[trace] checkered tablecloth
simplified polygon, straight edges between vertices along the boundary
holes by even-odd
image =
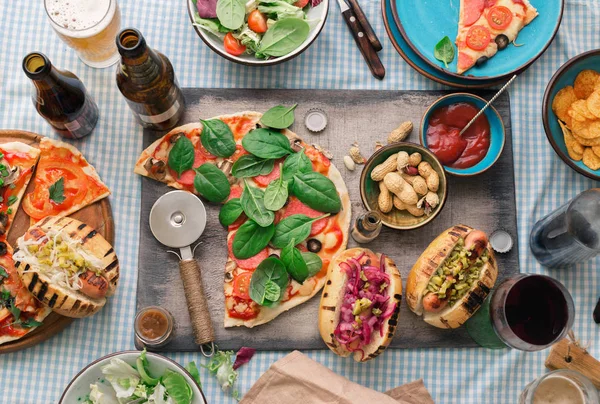
[[[93,317],[76,321],[60,334],[39,345],[21,352],[0,356],[0,403],[55,403],[72,377],[86,364],[108,353],[133,348],[132,325],[135,308],[139,226],[140,178],[133,174],[133,165],[142,146],[142,128],[136,124],[115,84],[115,68],[91,69],[78,60],[74,52],[60,41],[47,21],[42,0],[30,1],[0,0],[0,128],[18,128],[56,137],[31,104],[31,86],[21,69],[22,57],[31,50],[46,53],[56,66],[73,71],[81,78],[99,105],[101,117],[95,133],[76,144],[95,166],[113,192],[111,199],[116,225],[116,250],[121,262],[121,282],[117,293],[102,311]],[[388,71],[382,83],[371,76],[333,0],[325,29],[312,46],[299,57],[282,65],[260,69],[241,66],[222,59],[205,46],[190,25],[184,0],[120,0],[124,26],[137,27],[143,32],[149,45],[165,53],[172,61],[181,85],[185,87],[370,89],[438,89],[442,87],[413,71],[394,50],[385,33],[378,0],[362,0],[361,4],[384,45],[382,60]],[[600,0],[566,0],[565,15],[558,35],[546,53],[512,85],[511,94],[521,269],[525,272],[548,273],[563,282],[573,295],[576,307],[575,333],[584,342],[591,342],[591,354],[600,358],[600,327],[592,322],[592,308],[600,293],[600,260],[596,259],[568,270],[548,271],[539,266],[530,254],[527,240],[531,227],[536,220],[579,193],[598,184],[576,173],[560,161],[546,140],[541,119],[542,95],[551,75],[568,59],[587,50],[600,47]],[[515,403],[520,392],[528,382],[546,372],[543,364],[548,352],[524,353],[512,350],[490,351],[482,349],[413,349],[388,351],[375,361],[364,364],[342,359],[327,351],[306,352],[310,357],[357,383],[382,391],[421,377],[437,403]],[[240,369],[239,390],[243,394],[274,361],[284,356],[285,352],[264,352],[256,355],[248,365]],[[205,394],[210,403],[234,403],[233,399],[226,397],[205,370],[201,370]],[[184,364],[191,360],[206,363],[199,353],[168,355]]]

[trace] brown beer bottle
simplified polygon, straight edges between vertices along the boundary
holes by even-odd
[[[121,31],[116,38],[117,47],[121,57],[121,62],[117,69],[117,86],[127,101],[137,120],[143,127],[155,130],[169,130],[175,126],[183,114],[184,110],[184,99],[176,79],[172,64],[166,56],[148,47],[142,34],[136,29],[128,28]]]
[[[35,87],[32,99],[38,112],[52,127],[62,137],[73,139],[78,139],[91,134],[98,121],[98,107],[87,92],[85,87],[78,77],[69,71],[56,69],[45,55],[41,53],[36,52],[26,55],[23,61],[23,69],[27,77],[31,79]]]

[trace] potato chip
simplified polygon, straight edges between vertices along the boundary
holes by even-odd
[[[600,138],[596,138],[588,139],[578,136],[573,130],[572,134],[576,141],[585,146],[600,146]]]
[[[568,86],[558,91],[558,92],[554,98],[552,104],[552,109],[560,120],[564,122],[570,117],[567,112],[569,108],[574,102],[578,100],[576,95],[572,86]]]
[[[571,109],[577,113],[577,114],[586,118],[586,119],[593,120],[598,118],[593,114],[592,114],[588,108],[586,100],[577,100],[571,105]],[[574,118],[572,114],[571,116]]]
[[[594,87],[594,91],[596,91],[600,90],[600,80],[599,78],[596,82],[595,86]]]
[[[574,84],[574,91],[576,96],[580,99],[587,99],[594,90],[596,84],[600,75],[600,74],[595,71],[591,70],[584,70],[577,75]]]
[[[599,170],[600,168],[600,157],[599,157],[593,152],[592,148],[589,147],[584,150],[583,157],[583,163],[588,167],[593,170]]]
[[[581,161],[584,149],[584,148],[574,137],[571,132],[563,123],[559,121],[559,124],[563,132],[565,144],[570,158],[576,161]]]
[[[565,125],[569,128],[572,128],[572,120],[571,116],[568,116],[568,114],[564,121]]]
[[[596,118],[600,118],[600,90],[595,90],[588,98],[586,102],[587,107],[591,114],[593,114]]]
[[[593,152],[595,152],[593,153],[600,157],[600,146],[595,146],[591,147]]]
[[[587,120],[583,121],[575,120],[575,118],[572,122],[573,126],[572,127],[572,133],[582,138],[589,139],[593,139],[597,136],[593,136],[589,131],[589,128],[591,121]]]

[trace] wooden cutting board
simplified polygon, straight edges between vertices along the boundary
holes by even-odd
[[[296,120],[291,129],[310,144],[317,143],[334,154],[333,162],[341,172],[350,193],[353,219],[365,211],[359,193],[360,165],[353,173],[347,170],[342,161],[353,142],[357,141],[366,158],[373,152],[376,140],[386,143],[387,135],[403,121],[411,120],[415,128],[407,140],[417,143],[420,121],[427,107],[446,92],[430,91],[277,90],[231,89],[184,89],[187,108],[181,124],[221,115],[250,110],[262,112],[278,104],[299,104],[295,112]],[[439,216],[428,225],[412,231],[400,231],[384,228],[380,236],[366,247],[386,254],[396,261],[405,285],[409,270],[422,252],[438,234],[455,224],[464,223],[489,233],[497,229],[509,231],[516,243],[508,254],[497,254],[500,269],[498,283],[504,278],[519,272],[514,175],[509,97],[505,93],[493,104],[502,117],[506,128],[506,143],[501,157],[490,171],[473,178],[448,177],[448,200]],[[202,268],[202,274],[218,346],[222,349],[236,349],[244,345],[264,350],[327,349],[319,335],[317,325],[319,294],[309,301],[281,315],[271,322],[251,329],[223,327],[224,304],[223,289],[224,268],[227,254],[226,231],[218,222],[219,205],[206,203],[208,222],[196,252]],[[152,236],[148,222],[150,209],[157,198],[170,190],[166,185],[141,177],[142,185],[137,303],[137,309],[157,304],[170,311],[175,317],[175,337],[162,351],[192,351],[198,349],[194,342],[176,258]],[[464,329],[443,330],[432,327],[413,314],[403,301],[397,331],[391,346],[400,348],[435,347],[468,347],[477,346]],[[304,126],[304,117],[308,109],[317,107],[324,111],[329,119],[327,128],[319,134],[312,134]],[[165,133],[145,131],[143,144],[145,148]],[[476,93],[490,100],[494,93],[489,91]],[[350,237],[349,248],[357,245]]]
[[[42,325],[20,339],[0,345],[0,354],[12,352],[28,348],[48,339],[61,331],[75,319],[59,315],[54,312],[47,316]],[[114,244],[114,224],[111,206],[107,197],[75,213],[70,216],[91,226],[110,243]],[[0,144],[15,141],[19,141],[34,147],[38,146],[43,136],[30,132],[18,130],[0,130]],[[11,246],[15,246],[18,238],[22,236],[30,226],[30,218],[24,211],[21,204],[18,210],[8,236],[8,241]],[[34,174],[26,190],[26,194],[33,190]]]

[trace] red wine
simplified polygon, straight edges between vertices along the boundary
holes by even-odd
[[[504,310],[508,324],[513,332],[524,341],[531,344],[542,346],[554,342],[567,326],[569,316],[567,302],[562,292],[553,282],[542,276],[529,276],[518,281],[510,290],[507,296]]]

